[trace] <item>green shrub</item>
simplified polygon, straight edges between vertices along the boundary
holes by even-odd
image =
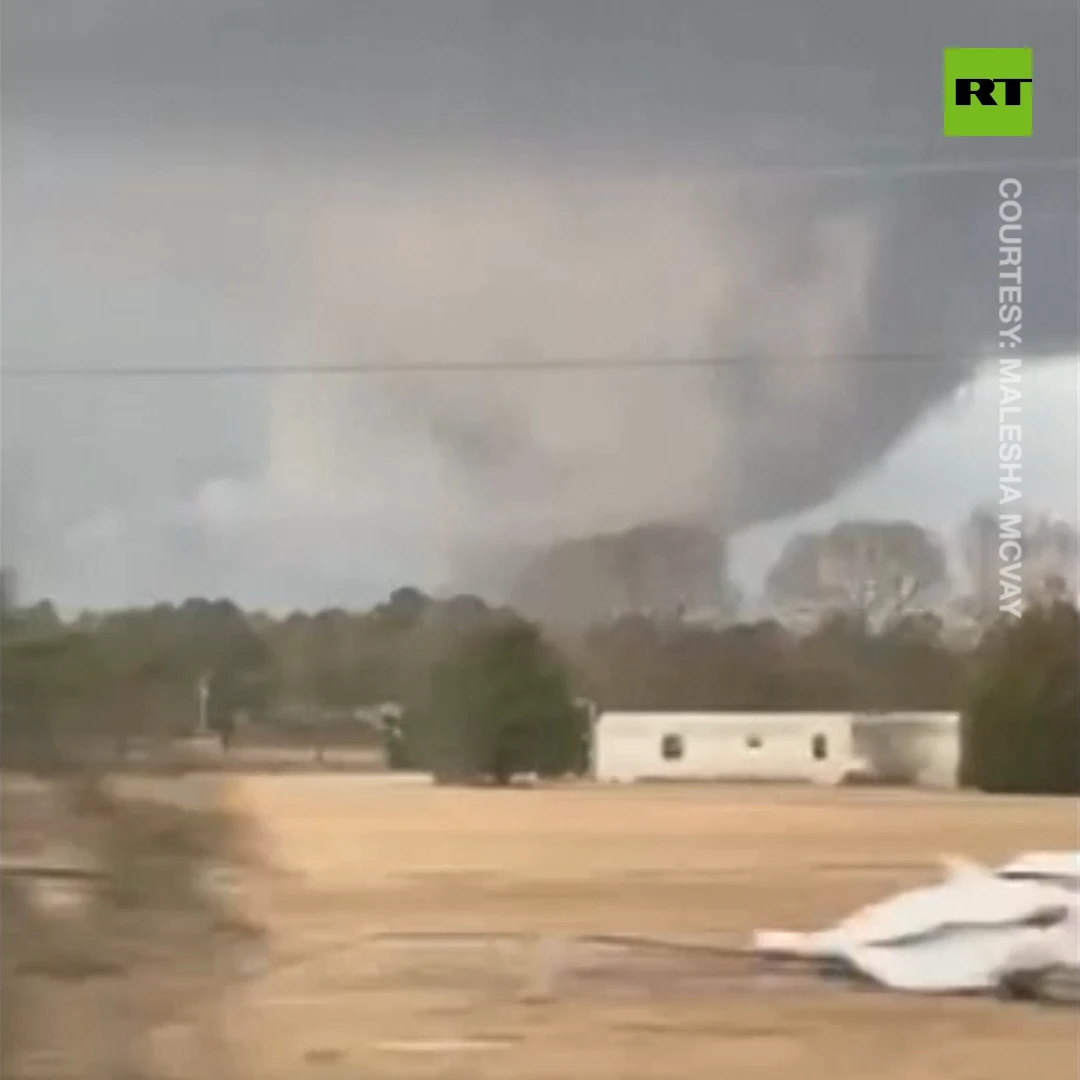
[[[1058,602],[1028,609],[1019,620],[1005,619],[989,630],[977,650],[964,724],[961,775],[963,782],[986,791],[1023,793],[1080,794],[1080,613],[1068,603]]]

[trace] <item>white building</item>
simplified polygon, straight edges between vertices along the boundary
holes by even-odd
[[[856,765],[850,714],[818,713],[603,713],[596,724],[594,749],[595,773],[598,780],[625,781],[660,779],[809,781],[835,784]]]
[[[754,713],[606,713],[600,715],[594,729],[593,764],[597,781],[626,782],[652,780],[779,781],[837,784],[855,776],[883,782],[955,787],[959,756],[959,718],[954,714]]]

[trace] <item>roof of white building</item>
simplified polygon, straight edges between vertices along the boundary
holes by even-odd
[[[677,723],[681,726],[717,727],[726,724],[743,727],[749,724],[781,726],[794,724],[827,723],[849,722],[854,714],[847,712],[739,712],[728,711],[706,712],[613,711],[600,713],[598,723],[609,726],[653,724],[659,726]]]

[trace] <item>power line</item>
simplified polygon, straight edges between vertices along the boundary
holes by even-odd
[[[538,358],[513,361],[384,361],[341,363],[294,363],[267,365],[186,366],[180,365],[143,366],[29,367],[0,368],[0,378],[32,380],[118,378],[181,378],[347,376],[402,374],[436,375],[449,374],[518,374],[544,372],[703,369],[746,365],[838,363],[946,363],[958,359],[955,353],[933,352],[929,353],[883,353],[879,354],[833,353],[777,357],[758,354],[671,357],[628,357]]]
[[[890,176],[949,174],[994,173],[1011,177],[1018,172],[1038,171],[1077,171],[1080,167],[1080,157],[1068,157],[965,161],[960,160],[892,162],[857,162],[846,164],[806,163],[763,163],[755,165],[719,167],[710,171],[710,177],[729,178],[783,175],[837,178],[877,175]]]

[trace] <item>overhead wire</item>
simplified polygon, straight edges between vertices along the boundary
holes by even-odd
[[[414,374],[431,375],[506,374],[651,370],[704,369],[758,364],[883,363],[944,363],[956,359],[955,354],[944,352],[918,353],[832,353],[782,356],[759,354],[680,356],[635,356],[544,358],[523,358],[519,360],[463,361],[360,361],[349,363],[292,363],[249,365],[143,365],[16,367],[0,367],[0,378],[24,379],[161,378],[181,378],[347,376]]]

